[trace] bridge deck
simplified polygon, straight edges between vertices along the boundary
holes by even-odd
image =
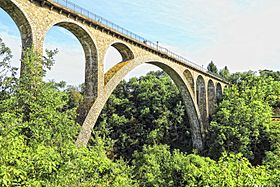
[[[33,2],[38,2],[42,5],[49,5],[52,9],[56,9],[62,13],[65,13],[74,17],[85,23],[89,24],[91,26],[106,32],[111,33],[115,35],[133,43],[149,50],[158,54],[164,58],[169,58],[169,59],[185,65],[190,68],[200,72],[216,79],[227,84],[227,81],[220,77],[207,71],[206,69],[199,65],[171,51],[166,48],[162,47],[157,44],[152,42],[117,25],[100,16],[97,15],[75,4],[67,0],[30,0]]]

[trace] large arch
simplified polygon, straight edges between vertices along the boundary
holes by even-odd
[[[208,82],[207,90],[208,92],[208,109],[209,117],[212,117],[210,116],[214,113],[215,107],[216,98],[215,91],[215,87],[213,81],[210,79]]]
[[[97,80],[98,74],[98,58],[97,49],[94,41],[89,32],[85,30],[82,26],[76,24],[76,23],[69,22],[63,21],[65,22],[59,22],[54,25],[54,26],[58,26],[66,29],[69,31],[74,34],[81,44],[83,48],[85,56],[85,97],[94,98],[98,97],[97,96],[97,90],[98,78]]]
[[[0,8],[2,8],[13,20],[17,26],[17,27],[19,31],[20,32],[22,49],[21,50],[22,58],[24,52],[27,48],[31,48],[33,44],[34,40],[33,35],[33,31],[30,23],[26,15],[15,3],[10,0],[9,1],[5,0],[0,0]],[[24,65],[21,64],[20,70],[21,68],[21,75],[24,71]]]
[[[198,106],[202,121],[202,122],[205,126],[207,123],[207,116],[206,99],[206,84],[204,78],[200,75],[199,74],[196,80],[196,97],[197,101],[196,101]],[[204,135],[204,133],[207,128],[207,127],[202,125],[201,127],[202,135]]]
[[[22,45],[23,51],[27,48],[32,46],[33,42],[33,38],[32,29],[27,17],[24,12],[21,11],[21,10],[16,4],[9,0],[10,1],[4,0],[0,0],[0,8],[1,8],[8,14],[9,14],[16,24],[19,30],[21,35]]]
[[[78,110],[79,115],[78,120],[78,122],[82,123],[90,108],[92,104],[97,97],[98,93],[98,53],[96,45],[93,38],[92,38],[90,33],[83,26],[78,24],[78,23],[70,21],[58,21],[60,22],[52,23],[46,30],[45,36],[49,30],[53,27],[56,26],[61,27],[67,30],[73,34],[79,41],[84,51],[85,59],[85,68],[84,91],[84,101],[81,105]]]
[[[106,102],[113,91],[120,82],[125,76],[128,73],[133,69],[139,65],[146,63],[155,65],[159,67],[167,73],[172,79],[178,87],[181,92],[185,105],[187,109],[187,113],[190,123],[192,135],[193,146],[199,150],[203,150],[203,145],[201,133],[201,121],[197,106],[194,102],[193,98],[193,94],[191,92],[191,87],[187,81],[183,74],[179,74],[178,71],[166,63],[161,62],[158,60],[151,59],[142,57],[142,58],[135,59],[119,63],[105,74],[105,80],[107,80],[107,83],[105,87],[105,93],[97,99],[91,108],[85,120],[80,133],[76,142],[77,146],[85,146],[90,138],[92,130],[96,122],[98,117],[102,110]]]

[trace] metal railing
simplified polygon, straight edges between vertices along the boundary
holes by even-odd
[[[83,8],[73,3],[68,0],[50,0],[73,11],[94,21],[104,25],[109,28],[114,30],[135,40],[140,43],[148,46],[154,50],[173,58],[185,64],[201,71],[205,73],[210,74],[215,77],[219,79],[223,79],[212,73],[207,71],[208,70],[199,65],[171,51],[166,48],[159,46],[158,43],[154,43],[132,32],[131,32],[124,28],[114,23]]]

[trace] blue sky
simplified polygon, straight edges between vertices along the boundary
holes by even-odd
[[[227,65],[232,72],[241,71],[265,69],[280,70],[280,25],[279,21],[280,13],[280,1],[276,0],[175,0],[167,0],[163,1],[155,0],[135,0],[131,1],[125,0],[73,0],[71,1],[135,33],[155,42],[158,41],[162,45],[205,67],[212,60],[221,68]],[[72,34],[65,30],[60,28],[54,28],[49,31],[44,44],[46,48],[58,48],[60,52],[56,59],[56,64],[48,75],[47,79],[64,80],[71,84],[78,84],[83,82],[84,60],[82,49],[76,38]],[[15,25],[5,12],[0,9],[0,36],[14,51],[15,63],[19,57],[20,51],[20,45],[19,34]],[[105,65],[105,71],[118,62],[120,58],[114,49],[110,48]],[[128,77],[140,75],[156,68],[149,66],[140,66],[128,75]],[[73,77],[74,73],[78,77]]]

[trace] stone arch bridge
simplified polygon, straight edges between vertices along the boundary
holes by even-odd
[[[227,84],[227,82],[209,73],[199,66],[174,53],[132,33],[66,0],[0,0],[0,6],[4,11],[8,13],[17,25],[21,35],[23,52],[26,48],[33,47],[39,54],[43,54],[43,44],[45,36],[49,29],[56,25],[62,27],[73,33],[81,43],[85,54],[85,98],[83,108],[86,113],[81,114],[84,118],[81,130],[76,142],[77,146],[86,145],[90,138],[92,130],[102,109],[110,95],[125,75],[137,66],[145,63],[152,64],[159,67],[171,77],[180,90],[186,107],[192,134],[193,146],[199,150],[203,149],[204,139],[205,133],[207,129],[208,119],[215,109],[215,103],[221,96],[224,88]],[[110,69],[108,72],[104,73],[104,59],[107,49],[111,46],[115,48],[121,53],[122,61]]]

